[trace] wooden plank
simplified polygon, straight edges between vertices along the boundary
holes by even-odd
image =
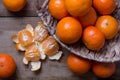
[[[67,79],[72,80],[81,80],[79,79],[84,80],[84,79],[91,80],[97,80],[97,78],[90,72],[86,74],[79,77],[71,72],[67,67],[67,65],[66,60],[69,54],[69,53],[66,49],[62,49],[64,53],[64,55],[61,60],[57,62],[58,61],[51,61],[47,59],[48,60],[43,61],[42,68],[40,72],[35,73],[30,71],[30,67],[26,66],[22,63],[23,53],[21,52],[19,52],[15,50],[15,46],[11,40],[10,41],[10,36],[14,33],[15,33],[19,30],[23,29],[27,23],[30,23],[35,26],[39,20],[39,18],[37,17],[25,17],[21,18],[17,17],[19,18],[0,18],[0,24],[3,24],[0,27],[0,37],[1,35],[0,42],[0,53],[8,53],[15,59],[17,66],[17,70],[15,75],[8,80],[33,80],[31,79],[38,80],[69,80]],[[88,78],[91,77],[90,79]]]
[[[27,3],[23,10],[21,10],[21,11],[16,13],[8,11],[5,7],[2,2],[2,0],[0,0],[0,16],[5,17],[18,16],[16,17],[21,16],[37,16],[36,9],[37,11],[35,4],[35,0],[27,0]]]
[[[0,53],[7,53],[11,55],[14,59],[16,61],[17,67],[17,68],[16,72],[14,76],[10,78],[9,79],[10,80],[98,80],[98,79],[92,72],[87,72],[89,73],[79,76],[78,76],[74,74],[68,69],[66,61],[69,54],[69,53],[66,49],[62,49],[64,53],[64,55],[60,61],[51,61],[48,59],[47,59],[44,61],[42,61],[43,65],[42,63],[42,69],[40,71],[36,72],[31,72],[30,70],[30,66],[25,66],[22,62],[22,60],[24,53],[16,51],[15,48],[15,47],[14,43],[10,40],[10,36],[15,32],[17,31],[10,31],[6,30],[8,31],[0,31],[0,37],[1,35],[0,42]],[[119,68],[120,66],[118,66],[116,74],[113,75],[115,76],[111,76],[113,77],[108,79],[110,80],[115,80],[119,79]],[[7,79],[5,79],[3,80],[9,80]],[[99,80],[103,80],[101,79],[99,79]]]
[[[66,61],[67,57],[69,54],[69,52],[67,50],[63,49],[64,51],[64,55],[60,61],[51,61],[48,59],[47,59],[43,61],[42,62],[42,69],[40,71],[36,72],[31,72],[30,70],[30,66],[25,66],[22,62],[22,60],[24,53],[20,52],[15,50],[15,46],[13,42],[10,40],[10,36],[15,33],[19,30],[23,29],[27,23],[30,23],[35,26],[39,20],[39,18],[37,17],[25,17],[21,18],[0,18],[0,25],[1,23],[0,28],[0,53],[7,53],[11,55],[14,59],[15,60],[17,65],[17,69],[15,75],[12,77],[8,79],[11,80],[81,80],[79,79],[83,80],[86,76],[89,77],[93,78],[93,80],[97,80],[95,76],[96,75],[91,74],[91,72],[87,73],[87,74],[80,77],[80,78],[76,75],[74,74],[68,69]],[[89,80],[91,79],[85,78]]]
[[[30,23],[34,25],[32,26],[36,26],[38,21],[40,21],[40,18],[38,17],[14,17],[10,18],[4,17],[0,17],[0,22],[1,26],[0,24],[0,30],[5,31],[3,30],[13,31],[17,31],[22,29],[25,28],[26,24]]]
[[[30,69],[31,68],[30,66],[26,66],[22,63],[22,59],[24,54],[23,52],[16,51],[15,48],[15,44],[10,40],[10,36],[20,30],[24,28],[27,23],[31,23],[32,25],[36,26],[36,25],[39,20],[39,18],[37,17],[18,17],[14,18],[0,18],[0,53],[7,53],[11,55],[14,59],[16,63],[17,67],[17,68],[16,72],[14,76],[8,79],[3,79],[6,80],[105,80],[107,79],[99,79],[91,72],[93,71],[90,71],[87,73],[83,75],[79,76],[78,76],[73,73],[68,69],[66,61],[68,56],[70,52],[63,48],[60,49],[63,50],[64,54],[61,59],[60,61],[51,61],[48,59],[47,59],[43,61],[42,62],[42,69],[40,71],[36,72],[31,72]],[[116,72],[113,76],[108,79],[107,80],[116,80],[120,79],[120,71],[119,66],[120,68],[120,63],[117,63],[117,68]]]

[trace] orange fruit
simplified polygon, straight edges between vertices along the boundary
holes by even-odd
[[[107,78],[111,76],[115,71],[116,70],[116,66],[115,63],[105,63],[99,62],[95,62],[94,64],[93,62],[92,69],[93,71],[95,75],[96,75],[101,78]]]
[[[59,39],[63,42],[69,44],[75,43],[76,42],[80,39],[82,32],[82,27],[79,21],[76,19],[72,17],[66,17],[62,19],[58,22],[56,29],[56,34]]]
[[[68,57],[67,61],[68,67],[71,71],[79,75],[83,74],[88,72],[91,66],[91,61],[77,56],[78,55],[70,54]]]
[[[93,26],[88,26],[90,27],[87,27],[84,29],[82,38],[83,42],[86,46],[88,49],[93,50],[99,50],[104,46],[105,40],[104,36],[97,28]]]
[[[32,44],[33,40],[33,36],[31,32],[25,29],[18,32],[18,39],[19,43],[23,46],[27,46],[31,44]]]
[[[64,1],[66,0],[50,0],[48,6],[49,11],[53,17],[55,17],[57,19],[62,19],[64,17],[68,16],[68,13],[65,7]]]
[[[21,10],[22,8],[23,10],[24,5],[25,7],[26,1],[27,0],[3,0],[4,6],[9,10],[13,12],[17,12]]]
[[[16,65],[14,60],[10,55],[6,54],[0,54],[0,78],[6,78],[10,77],[14,74],[16,69]]]
[[[92,5],[92,0],[65,0],[65,5],[68,12],[73,16],[77,17],[78,16],[82,16],[89,12],[90,9]]]
[[[97,21],[96,20],[96,25],[95,25],[104,35],[106,39],[112,39],[114,36],[115,38],[115,36],[118,32],[118,24],[117,20],[113,17],[108,15],[104,16],[99,17]]]
[[[92,7],[91,6],[90,10],[86,15],[79,17],[79,19],[81,23],[84,28],[88,26],[93,26],[95,23],[97,19],[97,14],[94,8]]]
[[[113,0],[93,0],[93,5],[96,10],[101,14],[104,15],[110,14],[115,10],[116,4],[115,6],[115,1]]]

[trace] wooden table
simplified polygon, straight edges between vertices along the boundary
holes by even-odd
[[[25,28],[26,24],[30,23],[31,24],[35,27],[40,19],[37,15],[36,10],[35,3],[34,5],[34,0],[27,0],[27,4],[23,10],[17,13],[14,13],[10,12],[3,6],[2,1],[3,0],[0,0],[0,53],[7,53],[11,55],[14,59],[16,61],[17,69],[15,75],[8,79],[5,80],[120,80],[120,62],[116,62],[117,66],[117,69],[114,75],[107,79],[100,79],[93,74],[92,71],[90,71],[84,75],[78,76],[73,73],[68,69],[66,61],[68,56],[70,52],[63,48],[60,50],[63,50],[64,54],[60,61],[51,61],[48,59],[42,62],[42,67],[40,71],[36,72],[31,72],[29,66],[25,66],[22,62],[23,54],[24,56],[23,52],[16,51],[14,43],[10,40],[10,36],[14,33],[15,33],[20,30],[24,28]]]

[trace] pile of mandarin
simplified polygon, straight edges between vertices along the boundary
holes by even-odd
[[[47,56],[50,60],[59,60],[62,55],[62,51],[59,51],[59,46],[55,39],[51,36],[49,35],[48,31],[44,25],[43,26],[42,22],[38,22],[38,24],[34,29],[31,24],[27,24],[25,29],[23,29],[19,31],[11,36],[12,41],[14,42],[16,46],[16,50],[23,51],[24,53],[23,62],[26,66],[27,65],[31,64],[31,71],[36,71],[40,70],[42,63],[42,61],[46,59]]]
[[[100,50],[104,45],[106,40],[109,40],[114,38],[118,32],[118,23],[116,19],[112,16],[111,15],[115,9],[116,8],[115,1],[113,0],[50,0],[48,4],[48,8],[51,15],[55,18],[59,20],[56,27],[56,34],[59,39],[64,43],[67,44],[71,44],[75,43],[79,41],[82,41],[86,47],[90,50]]]
[[[118,31],[118,23],[116,19],[111,15],[115,9],[116,7],[115,1],[113,0],[50,0],[48,4],[48,9],[50,13],[54,18],[58,19],[58,22],[56,26],[56,34],[57,36],[60,40],[61,41],[66,44],[71,45],[80,41],[82,41],[86,47],[90,50],[95,50],[93,51],[100,50],[105,45],[105,41],[111,40],[112,39],[117,35]],[[107,78],[114,74],[116,70],[116,64],[111,62],[108,63],[104,62],[99,62],[86,59],[81,57],[74,54],[70,54],[67,59],[68,68],[73,72],[79,75],[87,73],[90,70],[92,70],[95,75],[101,78]]]

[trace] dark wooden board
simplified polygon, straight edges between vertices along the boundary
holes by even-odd
[[[91,72],[93,71],[89,71],[87,74],[80,76],[78,76],[73,73],[68,69],[66,61],[69,54],[69,52],[65,49],[62,48],[61,50],[63,50],[64,54],[60,61],[51,61],[48,59],[47,59],[44,61],[42,61],[42,69],[40,71],[36,72],[31,72],[30,70],[30,66],[26,66],[22,63],[22,59],[24,54],[23,52],[16,51],[15,48],[15,44],[11,41],[10,36],[20,30],[24,28],[25,28],[25,27],[27,23],[31,23],[33,26],[37,26],[36,25],[39,20],[39,18],[37,17],[23,17],[19,18],[0,18],[0,53],[7,53],[11,55],[14,59],[16,62],[17,68],[16,72],[14,76],[8,79],[5,80],[98,80],[98,78]],[[118,62],[117,64],[117,68],[118,66],[116,73],[110,78],[108,79],[112,80],[116,80],[120,79],[120,73],[119,75],[120,71],[120,68],[119,70],[120,65]]]
[[[26,24],[29,23],[30,23],[35,26],[39,20],[39,18],[37,17],[25,17],[21,18],[0,18],[0,24],[3,24],[1,25],[0,26],[0,53],[7,53],[11,55],[14,59],[15,60],[17,65],[17,69],[16,74],[10,79],[13,80],[69,80],[67,79],[72,80],[79,80],[79,77],[74,74],[70,71],[69,70],[66,63],[67,55],[68,57],[69,53],[67,50],[63,49],[64,50],[64,54],[61,60],[59,61],[51,61],[48,59],[44,61],[43,61],[42,65],[42,69],[36,73],[30,71],[30,67],[26,66],[22,63],[22,59],[24,54],[25,53],[21,52],[15,50],[15,46],[13,42],[11,41],[10,36],[15,33],[19,30],[23,29],[24,27],[25,29]],[[92,80],[97,80],[93,78],[97,78],[94,76],[96,75],[90,74],[85,75],[88,76],[92,78],[94,79]],[[83,80],[85,76],[82,77],[81,76],[81,80],[83,77]]]
[[[23,8],[24,9],[19,12],[14,13],[7,10],[3,4],[2,0],[0,0],[0,17],[13,17],[14,15],[14,17],[18,16],[16,17],[21,16],[26,16],[30,17],[33,16],[37,16],[36,11],[35,0],[27,0],[26,6]]]
[[[120,80],[120,62],[116,62],[117,66],[117,69],[114,75],[107,79],[101,79],[97,77],[90,71],[84,75],[78,76],[73,73],[68,69],[66,61],[68,56],[70,52],[63,48],[60,49],[64,52],[62,53],[64,53],[60,61],[52,61],[48,59],[42,61],[42,69],[37,72],[31,72],[30,70],[30,66],[26,66],[22,63],[22,59],[24,54],[23,52],[16,51],[15,48],[15,44],[11,41],[10,36],[20,30],[24,28],[25,28],[26,24],[30,23],[31,24],[32,24],[34,28],[36,26],[38,21],[40,20],[36,13],[36,9],[35,5],[34,0],[27,0],[27,4],[23,10],[21,12],[17,13],[13,13],[9,12],[4,6],[3,7],[2,0],[0,0],[0,53],[6,53],[12,56],[14,59],[16,63],[17,67],[16,73],[10,78],[8,79],[3,79],[6,80]]]

